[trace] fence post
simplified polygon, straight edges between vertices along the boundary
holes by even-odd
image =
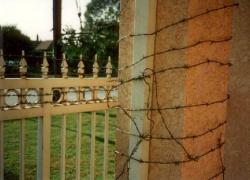
[[[50,104],[46,103],[45,105],[44,103],[44,108],[43,125],[43,130],[42,128],[43,136],[43,141],[42,139],[43,145],[43,179],[50,179],[50,143],[51,125],[51,121],[50,108]],[[50,89],[45,88],[44,91],[45,94],[49,94],[50,93]],[[45,100],[45,102],[50,102],[49,96],[48,95],[48,99],[44,98]]]
[[[43,105],[43,116],[42,118],[38,118],[38,144],[37,149],[38,147],[37,156],[37,160],[38,158],[37,165],[37,179],[40,180],[50,179],[50,141],[51,127],[51,123],[50,106],[49,102],[51,102],[51,96],[49,95],[51,91],[48,87],[43,89],[43,94],[47,94],[44,96],[42,101]]]
[[[124,154],[128,156],[132,156],[137,159],[142,159],[147,161],[149,157],[149,142],[145,140],[141,141],[140,135],[145,135],[149,133],[150,127],[150,120],[145,112],[141,111],[142,112],[131,112],[131,117],[134,121],[126,122],[128,125],[123,123],[129,119],[124,119],[124,115],[119,114],[118,127],[117,142],[117,156]],[[126,65],[124,62],[120,62],[120,79],[136,77],[142,74],[146,68],[153,68],[152,60],[138,63],[138,61],[148,54],[152,54],[154,50],[154,36],[141,36],[136,38],[123,39],[120,45],[120,61],[122,61],[121,55],[125,53],[126,59]],[[124,13],[122,18],[128,18],[120,20],[122,25],[126,21],[130,22],[129,18],[133,17],[133,24],[131,25],[122,26],[120,31],[122,34],[127,31],[127,34],[122,35],[122,37],[131,34],[137,34],[154,32],[155,30],[156,0],[136,0],[132,2],[122,1],[123,6],[121,11]],[[121,89],[125,87],[123,85],[119,90],[119,101],[122,105],[130,109],[140,109],[147,108],[151,103],[151,92],[148,92],[152,85],[152,79],[148,78],[148,85],[142,80],[135,81],[128,84],[127,85],[131,92],[126,92]],[[125,160],[117,157],[116,178],[119,179],[126,179],[127,175],[129,179],[144,180],[148,180],[148,164],[139,162],[132,159],[128,160],[127,156]],[[128,138],[128,149],[122,148],[118,147],[119,146],[125,146],[118,144],[124,143],[120,132],[127,134]],[[127,12],[129,6],[132,10],[128,16]],[[132,64],[137,64],[126,69],[125,67]],[[135,134],[136,136],[128,135],[130,134]],[[126,30],[131,27],[131,30]],[[127,168],[128,172],[127,173],[125,168]],[[131,61],[127,60],[131,58]],[[126,163],[128,163],[126,167],[125,167]],[[123,166],[123,169],[119,168]],[[128,53],[129,51],[133,54]],[[128,101],[128,96],[130,96]]]

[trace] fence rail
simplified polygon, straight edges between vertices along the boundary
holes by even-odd
[[[52,116],[57,115],[62,115],[61,130],[61,148],[60,171],[60,179],[65,179],[65,157],[66,149],[65,145],[66,127],[66,114],[76,113],[78,118],[76,128],[76,179],[80,179],[80,164],[81,152],[82,112],[92,112],[91,129],[91,143],[90,166],[90,179],[95,179],[95,151],[96,129],[96,111],[103,110],[105,113],[104,120],[104,147],[103,178],[107,180],[108,166],[108,143],[109,139],[108,135],[109,107],[113,107],[117,105],[117,92],[113,88],[117,83],[116,78],[111,78],[112,70],[111,59],[109,58],[106,68],[106,77],[98,77],[99,67],[96,55],[93,66],[93,78],[84,78],[84,65],[81,55],[78,66],[78,78],[72,78],[68,77],[68,65],[64,54],[61,66],[62,78],[48,78],[49,66],[45,52],[41,69],[42,74],[42,78],[26,78],[27,70],[27,64],[23,50],[19,66],[19,70],[20,78],[5,78],[5,65],[3,51],[0,50],[0,128],[0,179],[4,179],[4,124],[6,121],[20,119],[20,144],[19,148],[20,156],[20,170],[19,175],[20,179],[25,179],[25,159],[24,155],[25,141],[25,118],[38,117],[38,152],[37,157],[38,161],[37,166],[37,179],[50,179],[50,152],[51,126]]]

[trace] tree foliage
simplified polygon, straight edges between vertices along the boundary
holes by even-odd
[[[24,50],[27,56],[27,54],[29,54],[33,53],[34,45],[34,44],[29,37],[22,33],[17,27],[12,25],[7,25],[9,26],[0,26],[0,48],[2,48],[4,53],[4,58],[6,63],[6,67],[5,76],[8,77],[16,77],[17,71],[18,73],[18,69],[21,53],[21,51]],[[32,69],[28,70],[31,72],[37,73],[35,68],[31,67]],[[34,64],[33,60],[30,61]]]
[[[16,55],[21,54],[21,51],[24,50],[27,52],[28,52],[32,51],[33,47],[33,45],[31,39],[27,36],[22,33],[16,26],[0,26],[0,31],[2,34],[1,42],[2,44],[4,53],[8,55]]]
[[[118,17],[119,9],[119,0],[93,0],[87,5],[87,9],[84,15],[85,19],[84,25],[77,34],[76,30],[69,27],[65,28],[63,33],[64,35],[62,39],[63,46],[63,50],[67,53],[69,60],[78,58],[79,54],[83,54],[87,68],[87,73],[90,73],[94,55],[97,54],[99,58],[99,65],[104,66],[107,62],[108,56],[111,56],[113,65],[117,68],[118,56],[118,42],[117,44],[119,33],[119,21]],[[88,61],[91,60],[91,62]]]

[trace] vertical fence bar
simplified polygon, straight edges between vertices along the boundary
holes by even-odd
[[[20,150],[19,154],[20,152],[20,161],[19,159],[20,163],[20,170],[19,174],[20,178],[18,179],[23,180],[24,180],[25,176],[24,172],[25,170],[25,162],[24,164],[25,159],[24,155],[25,151],[25,119],[21,119],[20,122]],[[25,89],[21,89],[21,108],[25,108],[26,104],[25,105],[26,101],[25,94]]]
[[[51,125],[51,120],[50,109],[50,105],[49,103],[45,103],[43,109],[43,119],[39,119],[38,122],[38,150],[37,159],[38,157],[37,179],[40,180],[49,180],[50,178],[50,145]],[[42,102],[50,102],[52,98],[51,96],[44,96]],[[46,94],[50,94],[51,89],[47,88],[44,88],[43,93]]]
[[[26,179],[25,178],[25,119],[21,119],[20,124],[20,175],[19,173],[20,177],[19,179],[22,180]]]
[[[41,117],[38,117],[37,120],[38,123],[37,128],[37,178],[35,179],[39,180],[42,180],[42,121],[43,121]]]
[[[81,168],[81,140],[82,124],[82,113],[78,113],[77,126],[76,144],[76,180],[80,180]]]
[[[3,180],[4,178],[4,122],[2,121],[0,121],[0,180]]]
[[[46,114],[45,114],[43,118],[38,118],[38,134],[37,155],[37,179],[40,180],[50,179],[50,132],[51,118],[49,114],[50,113]]]
[[[66,145],[66,119],[67,119],[65,114],[64,113],[63,118],[61,124],[61,150],[60,167],[60,179],[63,180],[65,179],[65,163]],[[65,53],[63,56],[62,66],[61,64],[61,70],[64,78],[67,78],[67,64],[65,56]],[[68,88],[64,88],[62,89],[63,97],[63,102],[66,106],[67,104],[67,96]]]
[[[92,112],[91,128],[91,152],[90,167],[90,180],[94,180],[95,178],[95,145],[96,129],[96,112]]]
[[[103,178],[104,180],[108,180],[108,154],[109,156],[108,152],[108,148],[109,136],[109,111],[107,110],[105,110],[105,115],[104,130],[104,163],[103,174]]]
[[[63,115],[62,121],[61,124],[61,152],[60,167],[60,179],[63,180],[65,179],[65,154],[66,138],[66,115]]]
[[[50,144],[51,122],[51,118],[50,114],[45,114],[45,116],[43,118],[43,154],[42,158],[43,157],[42,161],[43,161],[42,179],[45,180],[50,179]]]

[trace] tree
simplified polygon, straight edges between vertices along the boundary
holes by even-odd
[[[21,53],[22,50],[24,50],[26,54],[32,53],[34,47],[32,42],[30,38],[22,33],[16,26],[0,26],[0,35],[1,33],[0,39],[1,47],[3,50],[4,54],[4,58],[7,66],[5,75],[8,77],[10,76],[14,76],[14,77],[18,75],[18,69]],[[30,71],[37,71],[32,66]],[[35,62],[31,59],[28,59],[32,62]],[[30,64],[32,63],[27,63]]]
[[[21,55],[21,51],[24,50],[27,52],[31,52],[33,49],[33,45],[31,39],[27,36],[22,33],[16,26],[0,26],[0,30],[2,34],[2,40],[4,54],[9,55]]]
[[[91,60],[90,62],[86,61],[85,64],[87,68],[87,73],[90,73],[92,67],[94,54],[98,54],[100,67],[104,67],[107,62],[108,56],[111,56],[113,65],[117,68],[118,62],[118,48],[119,26],[119,17],[118,19],[119,11],[119,0],[93,0],[87,5],[87,9],[84,15],[85,19],[84,27],[81,28],[79,34],[75,30],[67,26],[64,30],[64,35],[62,39],[63,46],[63,50],[67,53],[69,59],[77,59],[80,53],[82,54],[85,60]]]

